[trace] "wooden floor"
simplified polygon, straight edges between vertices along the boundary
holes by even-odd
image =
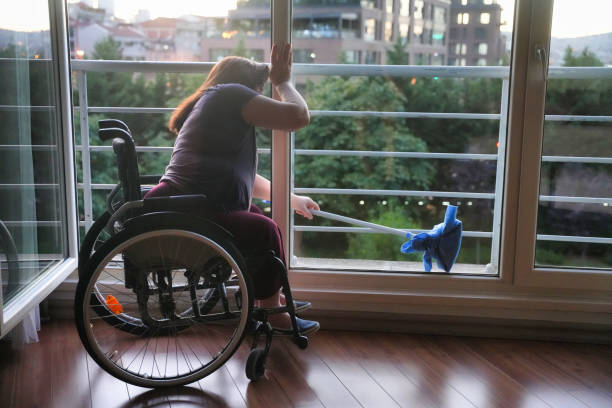
[[[36,407],[102,407],[288,407],[502,407],[612,407],[612,346],[434,336],[322,331],[313,336],[308,350],[299,350],[285,339],[275,339],[265,378],[256,383],[250,383],[243,373],[249,346],[245,342],[233,358],[214,374],[190,386],[161,391],[138,388],[119,381],[104,372],[89,358],[81,345],[73,324],[69,321],[55,321],[43,325],[39,342],[14,351],[7,342],[0,343],[0,406],[21,408]]]

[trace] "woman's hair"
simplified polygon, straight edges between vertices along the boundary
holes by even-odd
[[[269,69],[267,64],[254,62],[245,58],[233,56],[229,56],[224,58],[214,65],[204,83],[192,94],[183,100],[174,111],[171,116],[168,124],[168,128],[173,134],[177,135],[194,106],[207,89],[219,84],[232,83],[236,83],[244,85],[254,90],[261,89],[267,80],[269,75]]]

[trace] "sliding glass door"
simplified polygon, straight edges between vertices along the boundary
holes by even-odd
[[[38,0],[4,3],[0,15],[0,188],[2,200],[0,207],[0,264],[1,276],[2,334],[20,320],[19,316],[31,309],[52,287],[52,282],[63,278],[63,268],[67,271],[75,256],[73,230],[73,199],[71,134],[65,111],[70,105],[61,87],[67,82],[61,78],[61,68],[67,64],[66,54],[61,52],[57,47],[65,47],[65,40],[57,42],[57,22],[62,23],[63,2]]]

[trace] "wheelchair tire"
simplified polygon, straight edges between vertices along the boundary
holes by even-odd
[[[250,353],[247,360],[245,371],[247,378],[252,381],[256,381],[262,377],[265,373],[267,355],[266,354],[265,349],[259,348],[254,348]]]
[[[76,323],[80,338],[91,357],[105,370],[119,379],[138,386],[151,387],[178,386],[198,380],[212,373],[229,359],[244,338],[253,306],[251,282],[244,271],[244,261],[231,241],[216,230],[208,228],[206,223],[194,222],[193,217],[178,217],[157,217],[158,222],[151,222],[151,218],[133,224],[108,240],[92,256],[81,273],[75,299]],[[221,256],[231,269],[227,282],[235,286],[227,289],[241,292],[242,305],[238,306],[227,296],[228,302],[219,302],[221,294],[215,291],[200,305],[200,293],[214,291],[201,267],[207,258]],[[193,312],[193,304],[198,306],[199,316]],[[192,311],[190,317],[184,314],[190,307]]]

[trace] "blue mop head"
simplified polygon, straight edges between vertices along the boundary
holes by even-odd
[[[435,226],[431,231],[417,234],[413,236],[411,240],[402,245],[401,250],[404,253],[410,253],[418,251],[424,251],[423,258],[424,267],[427,272],[430,272],[432,268],[432,259],[435,259],[438,267],[449,273],[454,264],[460,250],[462,233],[462,222],[456,219],[457,206],[448,205],[446,212],[444,222]],[[406,236],[410,237],[410,233]]]

